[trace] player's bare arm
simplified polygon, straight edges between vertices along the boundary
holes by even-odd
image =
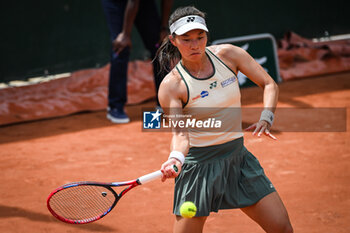
[[[177,71],[173,70],[164,79],[160,86],[158,95],[159,97],[159,101],[163,109],[165,114],[169,116],[175,115],[176,116],[182,115],[182,109],[183,103],[185,103],[187,99],[187,94],[186,87]],[[182,153],[182,155],[186,155],[188,151],[189,147],[189,140],[187,130],[182,128],[173,128],[172,131],[173,136],[172,137],[170,148],[171,153],[176,152]],[[180,172],[183,161],[179,161],[179,160],[175,158],[171,158],[163,164],[161,170],[164,175],[162,179],[164,181],[168,178],[173,178],[177,176],[179,172],[175,173],[172,167],[174,164],[178,167]],[[177,121],[182,119],[176,118]]]
[[[277,105],[278,97],[278,86],[266,71],[243,49],[239,47],[228,44],[223,45],[211,46],[210,49],[227,65],[237,74],[239,71],[245,74],[247,77],[264,90],[263,101],[264,109],[268,110],[274,113]],[[246,130],[254,130],[253,135],[257,134],[259,137],[263,133],[272,138],[277,139],[269,132],[271,125],[266,121],[262,120],[248,127]]]

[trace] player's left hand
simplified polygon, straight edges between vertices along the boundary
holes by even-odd
[[[273,135],[270,133],[270,129],[271,125],[267,122],[263,120],[260,121],[246,128],[245,131],[247,131],[254,130],[252,134],[253,135],[255,136],[256,135],[259,137],[263,134],[275,140],[277,140],[277,138]]]
[[[180,173],[182,164],[177,159],[171,158],[170,159],[166,161],[166,162],[162,164],[161,169],[162,174],[163,173],[162,179],[161,179],[163,183],[166,179],[171,178],[176,178],[178,175]],[[174,164],[178,169],[177,173],[174,169]]]

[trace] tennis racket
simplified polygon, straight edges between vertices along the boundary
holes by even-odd
[[[161,177],[163,173],[159,170],[140,177],[134,180],[122,182],[105,183],[97,182],[91,182],[87,181],[70,183],[62,186],[53,191],[49,196],[47,200],[47,207],[53,216],[64,222],[74,224],[86,224],[100,219],[109,213],[115,206],[122,196],[135,187],[146,183]],[[119,187],[122,186],[128,186],[118,194],[112,187]],[[178,168],[174,165],[174,169],[177,173]]]

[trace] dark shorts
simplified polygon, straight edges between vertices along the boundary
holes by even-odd
[[[183,202],[188,201],[194,202],[197,207],[196,217],[205,216],[209,216],[210,212],[217,212],[221,209],[230,209],[247,207],[254,204],[267,195],[275,191],[275,189],[270,181],[266,176],[259,162],[243,145],[243,138],[239,138],[232,141],[219,145],[204,147],[194,147],[190,148],[181,172],[175,181],[174,204],[173,213],[180,216],[180,207]]]

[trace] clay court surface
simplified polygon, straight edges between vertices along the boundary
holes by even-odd
[[[138,187],[123,197],[114,210],[104,218],[94,223],[83,225],[73,225],[62,223],[51,216],[46,207],[46,198],[53,189],[68,182],[88,180],[112,182],[132,179],[157,169],[168,156],[171,133],[142,132],[141,107],[154,107],[154,101],[127,107],[133,122],[123,125],[115,125],[106,120],[104,111],[82,113],[64,117],[17,124],[0,127],[0,233],[36,233],[57,232],[61,233],[100,232],[124,233],[129,232],[172,232],[173,219],[172,208],[173,180],[163,183],[157,181]],[[344,130],[339,132],[287,132],[276,130],[277,142],[265,137],[260,138],[254,137],[249,132],[245,133],[245,145],[260,161],[269,177],[275,185],[289,212],[296,233],[346,233],[350,232],[350,110],[350,73],[337,74],[280,83],[280,97],[279,107],[313,107],[346,108],[347,116]],[[209,233],[225,232],[258,233],[264,231],[238,210],[226,210],[210,215],[203,231]],[[261,91],[257,88],[242,89],[242,106],[261,106]],[[326,115],[314,116],[324,118],[331,117]],[[245,125],[252,123],[242,119]]]

